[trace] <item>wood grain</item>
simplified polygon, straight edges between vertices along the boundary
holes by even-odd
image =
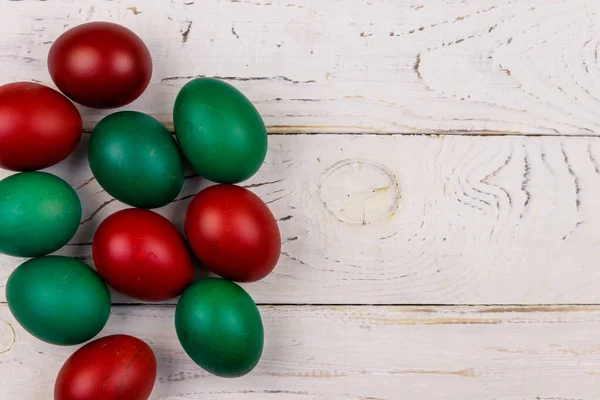
[[[189,79],[200,76],[217,76],[237,86],[255,102],[272,133],[302,132],[443,133],[596,135],[599,126],[600,66],[598,62],[600,2],[585,0],[491,0],[469,1],[447,0],[415,0],[399,2],[395,0],[296,0],[284,2],[265,0],[174,0],[170,1],[126,0],[104,1],[25,0],[3,2],[1,11],[5,22],[0,26],[0,83],[18,80],[35,80],[51,84],[44,60],[54,39],[70,27],[87,21],[108,20],[124,24],[139,33],[151,50],[155,65],[152,84],[142,98],[128,108],[146,111],[170,125],[173,100],[179,90]],[[88,130],[106,113],[82,108]]]
[[[212,376],[200,369],[186,356],[177,340],[173,325],[173,306],[114,307],[109,323],[101,335],[124,333],[135,335],[148,342],[156,353],[159,366],[156,384],[151,400],[172,400],[210,399],[279,400],[297,399],[316,400],[381,400],[412,399],[479,400],[483,399],[514,400],[595,400],[599,397],[600,351],[596,339],[600,324],[600,307],[525,307],[516,309],[499,307],[440,307],[422,308],[400,307],[261,307],[265,328],[265,349],[260,363],[252,373],[240,379],[223,379]],[[62,363],[77,348],[48,345],[30,336],[14,320],[3,304],[0,309],[0,398],[5,399],[34,400],[51,398],[53,382]]]
[[[149,46],[154,60],[154,75],[146,94],[127,108],[150,113],[172,130],[172,105],[179,90],[190,78],[215,76],[237,86],[256,104],[271,133],[267,160],[256,176],[242,184],[259,195],[274,212],[282,233],[282,252],[278,268],[266,280],[245,286],[259,305],[265,323],[266,347],[260,364],[249,376],[229,381],[205,373],[184,354],[173,329],[173,305],[143,305],[113,292],[113,313],[102,335],[125,332],[146,340],[157,354],[159,369],[152,400],[232,399],[253,400],[433,400],[595,400],[600,398],[600,348],[597,342],[600,316],[600,278],[597,254],[600,246],[600,141],[598,137],[600,86],[600,2],[588,0],[408,0],[290,0],[284,3],[268,0],[13,0],[0,3],[0,84],[22,79],[52,84],[46,68],[46,55],[54,40],[68,28],[87,21],[108,20],[133,28]],[[11,316],[0,289],[0,400],[51,399],[55,374],[76,347],[50,346],[31,337]],[[66,179],[77,191],[85,208],[80,230],[60,254],[76,257],[92,265],[91,240],[99,222],[124,206],[101,189],[86,164],[86,136],[74,156],[48,170]],[[186,206],[207,183],[188,169],[184,190],[173,204],[158,210],[181,229]],[[22,259],[0,255],[0,288]],[[88,133],[107,112],[80,107]],[[11,174],[0,169],[0,179]]]
[[[245,286],[260,304],[591,304],[600,302],[600,272],[597,255],[600,243],[600,138],[526,137],[325,135],[287,135],[271,137],[267,160],[256,176],[243,184],[267,202],[279,222],[283,244],[279,265],[267,279]],[[95,229],[104,218],[125,206],[109,196],[92,177],[85,155],[87,135],[77,152],[70,159],[49,170],[66,179],[76,188],[84,206],[84,216],[76,238],[59,253],[77,257],[91,263],[91,242]],[[181,229],[186,208],[194,194],[208,184],[190,171],[184,189],[177,201],[157,211],[171,219]],[[22,259],[0,256],[1,284]],[[132,301],[116,295],[117,303]]]

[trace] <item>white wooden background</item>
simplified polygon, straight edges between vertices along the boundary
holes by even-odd
[[[248,376],[235,380],[215,378],[191,363],[174,336],[172,304],[143,305],[115,293],[112,317],[102,334],[129,333],[148,341],[158,356],[159,372],[152,399],[384,400],[597,400],[600,395],[600,218],[600,78],[600,2],[593,0],[370,0],[109,0],[3,0],[0,4],[0,83],[29,79],[51,85],[45,62],[51,42],[67,28],[87,21],[110,20],[130,27],[146,41],[154,58],[154,76],[146,93],[128,108],[148,112],[172,128],[171,108],[178,89],[194,76],[217,76],[237,86],[256,104],[270,130],[269,154],[261,170],[244,184],[266,201],[279,221],[283,243],[279,266],[266,280],[245,286],[259,304],[266,331],[266,350],[258,367]],[[0,400],[50,399],[55,374],[76,347],[52,347],[29,336],[9,314],[3,292],[0,296]],[[50,169],[76,187],[85,211],[77,237],[60,252],[91,263],[90,242],[99,221],[125,206],[107,195],[92,177],[85,155],[86,137],[73,157]],[[189,171],[180,199],[159,211],[180,226],[191,197],[207,183]],[[0,286],[23,259],[0,256]],[[106,112],[81,108],[87,132]]]

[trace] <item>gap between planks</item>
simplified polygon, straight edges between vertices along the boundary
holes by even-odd
[[[418,136],[429,137],[456,136],[481,137],[513,137],[517,138],[522,137],[551,137],[574,138],[598,138],[598,135],[568,134],[547,134],[525,133],[501,132],[495,132],[449,131],[430,133],[400,132],[386,133],[388,132],[329,132],[325,131],[305,132],[297,132],[293,131],[285,132],[275,132],[269,131],[269,127],[267,127],[269,136],[312,136],[316,135],[359,136],[410,136],[414,137]]]
[[[419,304],[413,304],[409,303],[401,304],[367,304],[355,303],[353,304],[343,303],[264,303],[257,302],[256,305],[260,307],[303,307],[307,308],[318,307],[346,307],[350,308],[367,307],[391,307],[411,309],[434,308],[458,308],[456,307],[477,309],[484,308],[493,308],[495,312],[510,312],[514,311],[523,312],[547,312],[555,310],[560,311],[584,311],[590,308],[600,307],[600,303],[580,304],[575,303],[555,304],[550,303],[546,304],[462,304],[458,303],[454,304],[429,304],[425,303]],[[111,304],[114,307],[170,307],[177,305],[170,303],[131,303],[120,302]],[[3,300],[0,304],[7,304]]]
[[[588,134],[552,134],[530,133],[522,133],[503,131],[469,131],[465,130],[455,131],[425,132],[421,133],[409,132],[394,132],[366,131],[361,132],[351,131],[344,132],[342,131],[298,131],[303,128],[299,126],[294,130],[279,130],[278,127],[266,126],[268,136],[314,136],[319,135],[342,136],[363,136],[367,137],[374,136],[383,136],[432,137],[455,136],[480,137],[512,137],[516,138],[531,137],[550,137],[573,138],[588,138],[592,139],[600,137],[600,134],[596,135]],[[172,123],[162,123],[173,135],[174,132]],[[91,134],[92,130],[88,129],[84,129],[83,134]]]

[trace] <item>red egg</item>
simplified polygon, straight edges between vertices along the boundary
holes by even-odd
[[[214,273],[227,279],[240,282],[252,282],[262,279],[272,271],[278,262],[281,245],[280,233],[275,219],[269,209],[260,198],[247,189],[232,185],[216,185],[208,188],[198,193],[190,204],[185,216],[185,233],[193,251],[203,264]]]
[[[156,376],[157,366],[153,351],[144,341],[128,335],[112,335],[95,340],[82,347],[70,356],[60,370],[55,382],[54,393],[54,400],[123,400],[147,400],[151,394]]]
[[[46,86],[31,82],[17,82],[0,86],[0,168],[8,169],[16,171],[29,171],[47,168],[61,161],[71,154],[79,142],[82,134],[82,119],[77,109],[68,99],[58,92]]]
[[[107,283],[117,291],[137,299],[149,301],[163,301],[177,296],[191,283],[193,276],[193,264],[183,238],[172,223],[163,216],[145,209],[125,209],[112,214],[100,224],[94,236],[92,246],[92,254],[97,271]]]
[[[150,53],[142,40],[130,30],[120,25],[106,22],[91,22],[74,27],[61,35],[50,48],[48,59],[49,72],[56,86],[67,96],[77,103],[94,108],[113,108],[123,106],[137,99],[144,91],[149,84],[152,73],[152,61]]]

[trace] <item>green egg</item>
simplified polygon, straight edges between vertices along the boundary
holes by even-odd
[[[184,182],[184,167],[175,140],[166,128],[151,116],[139,112],[129,111],[122,111],[110,115],[102,119],[93,130],[88,147],[89,163],[93,174],[101,186],[112,196],[123,203],[140,208],[155,208],[165,206],[175,199],[180,192]]]
[[[175,313],[175,326],[178,338],[185,351],[195,363],[212,374],[224,377],[237,377],[247,374],[256,366],[262,354],[264,338],[261,316],[252,298],[239,285],[226,280],[215,278],[207,278],[194,283],[182,295],[177,305]]]
[[[220,183],[238,183],[251,177],[260,167],[266,155],[267,149],[267,135],[265,125],[258,111],[242,93],[232,86],[220,80],[208,78],[199,78],[188,82],[180,91],[175,102],[173,115],[175,132],[182,151],[193,167],[199,174],[209,180]]]
[[[19,266],[9,277],[6,287],[6,297],[9,308],[17,321],[32,335],[46,342],[59,345],[74,345],[90,340],[100,332],[108,320],[111,304],[109,292],[106,286],[95,271],[82,262],[68,257],[58,256],[46,256],[27,261]]]
[[[71,239],[78,229],[82,213],[81,203],[74,189],[63,180],[51,174],[42,172],[22,172],[8,177],[0,181],[0,252],[8,255],[22,257],[37,257],[51,253],[61,248]]]

